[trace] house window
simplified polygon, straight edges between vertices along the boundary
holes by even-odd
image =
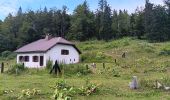
[[[33,56],[33,62],[38,62],[38,56]]]
[[[20,62],[24,61],[24,57],[23,56],[19,56],[19,62]]]
[[[75,59],[74,60],[75,62]]]
[[[69,55],[69,50],[63,50],[65,49],[61,50],[61,55]]]
[[[25,62],[29,62],[29,56],[25,56],[24,59],[25,57]]]

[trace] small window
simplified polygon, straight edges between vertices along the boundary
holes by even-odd
[[[33,62],[38,62],[38,56],[33,56]]]
[[[74,60],[75,62],[75,59]]]
[[[25,62],[29,62],[29,56],[25,56],[24,59],[25,57]]]
[[[61,50],[61,55],[69,55],[69,50],[63,50],[65,49]]]
[[[71,58],[70,61],[71,63]]]
[[[23,56],[19,56],[19,61],[22,62],[24,61],[24,57]]]

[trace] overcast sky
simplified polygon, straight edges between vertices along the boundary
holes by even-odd
[[[85,1],[83,0],[0,0],[0,19],[2,20],[10,13],[15,14],[20,6],[22,7],[23,12],[27,11],[28,9],[35,10],[33,11],[40,9],[40,8],[44,8],[45,6],[49,9],[50,8],[55,7],[59,9],[61,9],[63,5],[66,5],[69,9],[68,13],[72,13],[72,12],[78,4],[80,4]],[[118,9],[116,10],[123,9],[127,9],[129,13],[130,13],[134,12],[137,7],[141,7],[142,5],[144,8],[145,0],[107,0],[112,9]],[[98,7],[98,0],[87,0],[88,3],[91,10],[95,11]],[[163,5],[163,0],[150,0],[151,2],[155,4],[159,4]]]

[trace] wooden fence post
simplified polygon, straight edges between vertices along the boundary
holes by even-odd
[[[122,58],[126,58],[126,54],[125,51],[122,55]]]
[[[86,66],[86,70],[89,70],[89,68],[87,64]]]
[[[1,73],[5,72],[4,71],[4,63],[2,61],[1,66]]]
[[[103,63],[103,69],[105,69],[105,63]]]
[[[115,59],[115,63],[117,63],[117,59]]]

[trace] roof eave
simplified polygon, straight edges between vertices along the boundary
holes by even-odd
[[[16,51],[14,52],[19,54],[24,53],[22,54],[26,53],[45,53],[47,51]]]

